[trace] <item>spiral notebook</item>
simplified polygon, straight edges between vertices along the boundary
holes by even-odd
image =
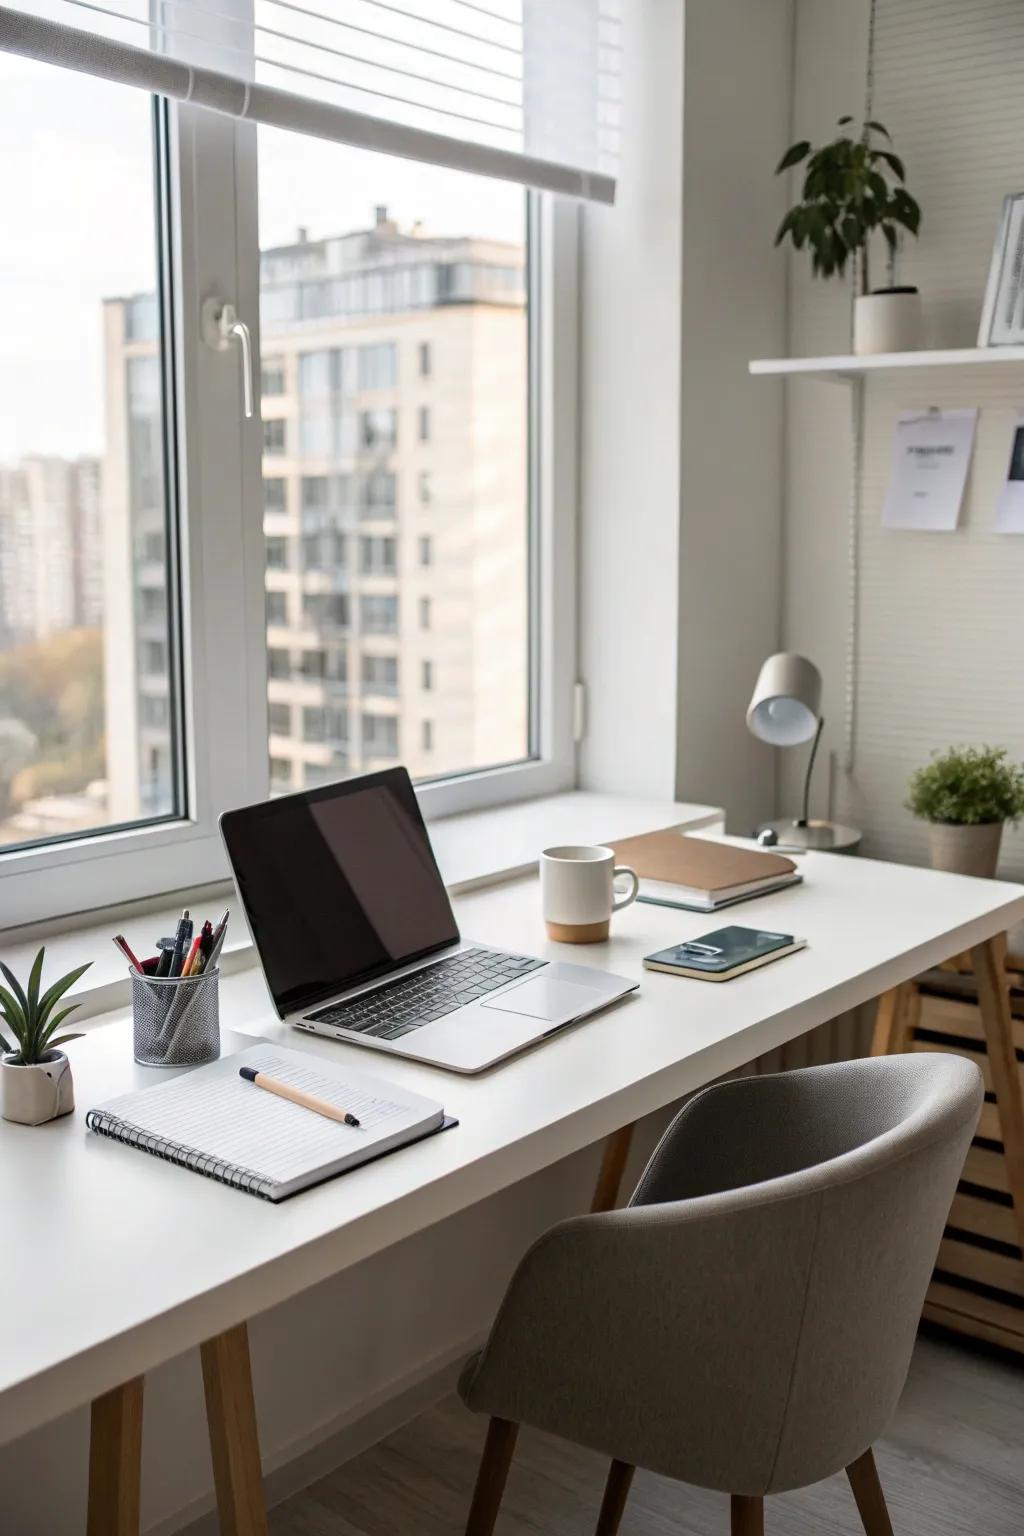
[[[150,1087],[123,1095],[87,1113],[87,1128],[239,1189],[275,1202],[454,1124],[439,1104],[358,1069],[289,1049],[264,1043]],[[352,1113],[361,1122],[358,1128],[346,1126],[265,1091],[239,1077],[241,1066],[251,1066]]]

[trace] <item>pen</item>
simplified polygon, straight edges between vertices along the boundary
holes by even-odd
[[[252,1067],[244,1066],[239,1069],[239,1073],[242,1078],[288,1101],[333,1120],[355,1128],[360,1127],[360,1122],[354,1115],[327,1102],[319,1099]]]
[[[194,977],[200,975],[205,971],[213,945],[213,931],[211,922],[207,919],[204,923],[201,931],[195,942],[190,960],[190,965],[184,974]]]
[[[181,971],[181,976],[183,979],[193,976],[196,972],[196,964],[200,954],[201,942],[201,936],[197,935],[194,940],[190,951]]]
[[[212,949],[204,969],[211,969],[218,961],[226,936],[226,929],[229,917],[229,909],[226,909],[219,923],[213,933]]]
[[[162,938],[157,941],[157,947],[159,954],[155,974],[156,978],[166,978],[170,975],[175,943],[173,938]]]
[[[127,942],[123,935],[118,934],[112,937],[115,944],[128,960],[130,965],[138,972],[142,972],[142,966]]]
[[[192,936],[192,923],[189,917],[189,910],[185,908],[176,928],[174,944],[169,973],[171,977],[180,977],[186,956],[186,952]]]

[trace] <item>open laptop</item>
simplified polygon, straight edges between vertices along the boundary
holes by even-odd
[[[224,813],[219,824],[272,999],[281,1018],[302,1029],[464,1073],[477,1072],[635,991],[639,983],[592,968],[540,959],[462,940],[408,773],[395,768]]]

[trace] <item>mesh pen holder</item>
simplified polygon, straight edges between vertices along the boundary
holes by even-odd
[[[219,1006],[219,966],[196,977],[178,978],[155,978],[132,970],[134,1057],[137,1063],[152,1066],[176,1066],[198,1065],[217,1059],[220,1054]]]

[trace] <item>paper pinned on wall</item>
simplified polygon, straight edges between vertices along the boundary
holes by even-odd
[[[1007,476],[1001,491],[997,505],[995,525],[997,532],[1024,534],[1024,414],[1017,418],[1012,440]]]
[[[901,414],[897,424],[891,475],[882,516],[883,528],[923,531],[951,531],[957,529],[974,439],[978,413],[976,409],[936,410]]]

